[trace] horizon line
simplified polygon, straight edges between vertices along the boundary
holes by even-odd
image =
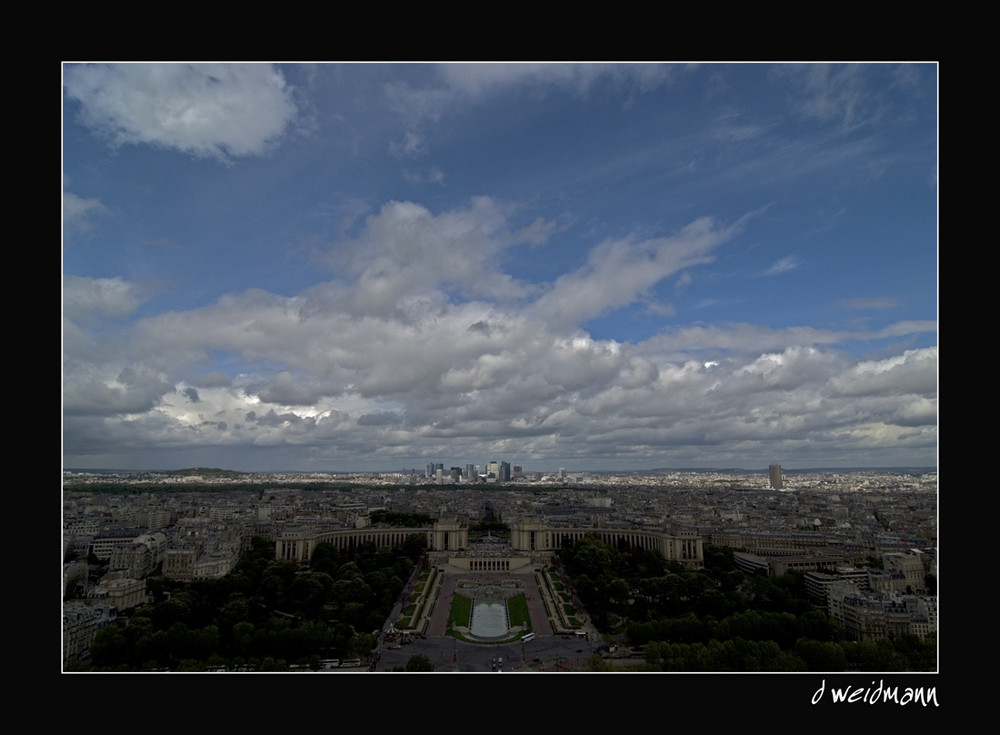
[[[85,473],[177,473],[197,470],[241,474],[326,474],[333,475],[356,474],[372,475],[379,474],[420,473],[408,471],[412,468],[372,470],[297,470],[293,469],[247,470],[203,466],[172,469],[91,468],[64,467],[62,472]],[[565,470],[567,474],[636,474],[658,472],[768,472],[769,465],[761,468],[721,467],[658,467],[634,469],[595,469]],[[838,467],[828,466],[790,468],[780,464],[783,472],[850,471],[877,471],[908,470],[937,471],[937,465],[903,465]],[[523,470],[524,474],[548,474],[560,472],[556,470]]]

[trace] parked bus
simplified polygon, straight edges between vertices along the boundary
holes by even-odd
[[[522,643],[525,643],[534,639],[535,635],[536,634],[532,632],[522,636],[520,639]]]

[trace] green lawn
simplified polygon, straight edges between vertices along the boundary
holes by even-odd
[[[531,631],[530,616],[525,595],[522,593],[507,599],[507,604],[510,623],[511,627],[526,626],[525,633]]]
[[[472,605],[472,599],[456,593],[453,598],[448,624],[449,629],[456,626],[467,627],[470,621]]]

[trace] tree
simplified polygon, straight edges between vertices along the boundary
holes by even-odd
[[[593,579],[597,579],[603,574],[614,571],[613,555],[610,549],[599,539],[595,537],[585,536],[576,546],[573,560],[574,574],[585,574]]]
[[[331,595],[335,584],[333,580],[328,574],[321,572],[305,572],[297,575],[288,589],[288,596],[295,604],[314,615]]]
[[[434,667],[429,657],[423,654],[414,654],[409,660],[406,665],[406,672],[430,672],[434,671]]]
[[[372,635],[368,633],[359,633],[351,638],[348,642],[347,647],[348,656],[354,657],[365,658],[377,646],[377,639]]]
[[[604,660],[600,654],[594,653],[586,662],[586,670],[590,672],[604,672],[612,670],[610,663]]]
[[[336,574],[339,564],[339,550],[333,545],[329,543],[321,543],[316,546],[310,561],[311,570],[318,572],[323,572],[333,576]]]
[[[90,648],[90,654],[96,668],[120,668],[127,659],[129,651],[127,639],[122,629],[115,625],[110,625],[99,630],[95,636]]]
[[[217,623],[221,631],[231,631],[235,624],[249,620],[249,606],[245,598],[241,595],[237,594],[233,594],[220,612],[217,619]]]
[[[339,579],[333,583],[331,590],[331,598],[342,606],[352,602],[364,604],[371,598],[372,594],[371,589],[360,575],[352,579]]]
[[[419,534],[410,534],[405,539],[402,546],[402,551],[407,558],[415,562],[421,557],[426,550],[427,546],[426,536]]]
[[[598,589],[600,594],[610,602],[616,606],[618,612],[624,615],[628,610],[628,605],[630,597],[630,590],[627,581],[621,578],[608,575],[604,575],[598,581]]]
[[[802,638],[795,643],[794,652],[804,663],[808,671],[846,671],[848,660],[843,646],[839,643],[814,641]],[[884,670],[894,670],[892,667]]]

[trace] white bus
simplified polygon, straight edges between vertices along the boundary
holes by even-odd
[[[524,643],[533,640],[535,636],[534,632],[523,635],[520,639],[522,643]]]

